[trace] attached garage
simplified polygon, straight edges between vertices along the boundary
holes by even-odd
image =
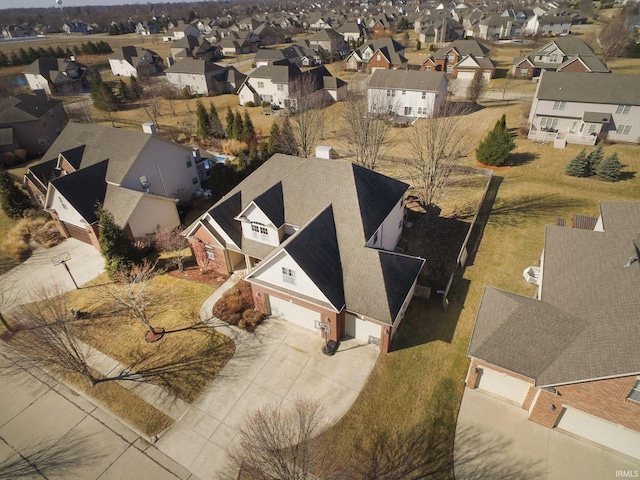
[[[311,330],[318,330],[316,327],[316,322],[320,322],[321,318],[320,313],[296,304],[288,300],[269,295],[269,302],[271,315]]]
[[[86,229],[76,226],[66,222],[61,222],[65,230],[70,238],[74,238],[83,242],[91,244],[92,243],[89,234]]]
[[[565,407],[556,427],[635,458],[640,459],[640,432],[638,432],[570,407]]]
[[[479,377],[477,388],[484,390],[514,402],[521,406],[532,384],[497,371],[486,368],[482,368]]]
[[[457,74],[457,79],[467,80],[471,80],[474,78],[475,72],[473,71],[458,71]]]
[[[345,316],[345,335],[361,340],[368,343],[379,345],[382,332],[381,329],[381,325],[363,320],[354,315],[347,313]]]

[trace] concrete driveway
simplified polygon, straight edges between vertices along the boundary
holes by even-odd
[[[33,243],[34,249],[32,255],[24,262],[2,276],[2,284],[7,296],[2,304],[3,309],[33,301],[32,293],[35,287],[39,285],[60,284],[65,291],[75,289],[72,279],[65,269],[64,265],[54,265],[51,259],[68,254],[69,259],[66,263],[71,274],[79,286],[91,280],[104,272],[104,260],[100,252],[90,245],[75,239],[71,238],[65,240],[60,244],[48,249]]]
[[[555,429],[549,429],[527,420],[527,412],[515,405],[479,390],[465,389],[457,423],[454,456],[455,477],[459,480],[492,478],[490,479],[551,480],[579,479],[584,480],[614,479],[623,477],[619,472],[631,472],[627,477],[637,478],[640,473],[640,462],[615,453],[596,444],[567,434]]]
[[[364,385],[379,355],[378,347],[353,340],[344,341],[335,355],[329,357],[320,352],[324,341],[315,333],[282,320],[269,318],[253,334],[218,323],[216,327],[236,341],[236,354],[182,417],[155,443],[158,449],[204,480],[214,478],[227,464],[226,448],[232,444],[247,415],[265,404],[289,404],[298,397],[317,400],[325,407],[329,422],[336,422],[348,411]]]

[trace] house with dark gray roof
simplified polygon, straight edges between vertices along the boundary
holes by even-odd
[[[601,73],[609,72],[608,68],[595,54],[589,45],[579,38],[569,36],[556,38],[552,41],[535,50],[525,57],[519,56],[514,58],[511,75],[518,78],[534,78],[539,76],[542,71],[562,71],[566,72]]]
[[[563,147],[567,143],[587,144],[593,145],[599,135],[606,135],[609,140],[631,143],[640,143],[640,75],[628,75],[605,73],[573,73],[543,72],[536,91],[529,117],[530,130],[529,137],[534,140],[543,138],[548,141],[554,141],[556,147]]]
[[[154,51],[140,47],[130,45],[117,48],[109,58],[109,65],[114,76],[124,76],[145,77],[150,76],[162,71],[164,67],[163,59]]]
[[[535,277],[538,284],[537,299],[486,286],[480,305],[468,352],[472,359],[465,386],[485,390],[517,404],[527,411],[530,420],[548,427],[565,430],[636,458],[640,458],[640,262],[640,202],[600,202],[600,215],[593,229],[547,226],[539,271]]]
[[[493,62],[490,58],[488,49],[473,39],[467,40],[456,40],[446,46],[441,48],[422,62],[420,69],[430,71],[441,71],[446,73],[449,78],[456,79],[472,80],[477,70],[482,72],[483,78],[486,82],[492,79],[495,73],[495,66]]]
[[[393,113],[400,116],[411,117],[431,118],[445,107],[448,81],[444,72],[426,71],[396,70],[377,70],[371,75],[367,89],[367,95],[369,111],[383,113]]]
[[[218,202],[184,231],[200,264],[224,274],[247,269],[245,280],[251,283],[256,307],[264,314],[278,317],[324,335],[329,340],[339,341],[345,335],[380,345],[382,352],[387,352],[410,301],[424,260],[394,252],[403,228],[404,200],[408,185],[346,161],[315,158],[305,158],[276,154]]]
[[[29,94],[21,93],[14,97],[0,98],[0,153],[13,153],[19,149],[25,150],[28,155],[38,155],[44,153],[56,139],[67,123],[68,119],[62,101]]]
[[[116,222],[133,241],[162,227],[176,227],[180,225],[177,201],[191,198],[200,186],[196,165],[199,158],[198,151],[166,140],[152,133],[152,127],[145,133],[113,128],[92,124],[69,123],[44,155],[41,162],[28,168],[24,176],[24,184],[33,196],[54,219],[65,238],[73,237],[98,247],[99,229],[95,212],[99,205],[112,214]]]
[[[388,37],[384,37],[367,42],[351,53],[344,60],[346,70],[365,70],[369,73],[379,69],[396,69],[401,68],[407,65],[408,61],[404,54],[405,49],[403,45]]]
[[[188,35],[178,40],[173,42],[170,49],[172,58],[176,61],[186,58],[203,59],[211,61],[222,57],[222,48],[218,45],[214,45],[204,38]]]
[[[30,87],[33,92],[42,91],[49,95],[70,95],[79,94],[87,90],[91,80],[90,69],[86,66],[76,61],[74,56],[67,59],[47,56],[37,59],[22,72]]]
[[[172,87],[178,91],[182,91],[186,88],[189,93],[196,95],[216,95],[230,93],[239,87],[247,76],[239,72],[232,66],[222,66],[204,59],[199,59],[187,57],[182,59],[170,67],[165,71],[167,80]]]

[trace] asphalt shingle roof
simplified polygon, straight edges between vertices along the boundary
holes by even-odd
[[[384,88],[401,88],[409,90],[428,91],[437,91],[445,77],[445,72],[429,71],[386,70],[375,70],[371,76],[369,82],[369,87]]]
[[[541,301],[490,288],[486,289],[479,311],[468,354],[483,359],[507,369],[535,379],[538,386],[549,386],[631,374],[640,372],[640,261],[635,261],[624,267],[633,258],[640,258],[640,202],[604,202],[600,205],[604,232],[551,226],[546,229],[543,263]]]
[[[49,99],[34,95],[21,93],[13,97],[5,98],[0,98],[0,124],[9,124],[35,120],[40,118],[56,106],[62,102],[61,100]]]
[[[543,72],[539,81],[540,85],[537,94],[537,98],[543,100],[557,100],[573,102],[582,102],[615,105],[640,105],[640,75],[634,74],[588,73],[564,72]]]

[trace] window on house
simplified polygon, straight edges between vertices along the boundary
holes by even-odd
[[[629,105],[618,105],[616,110],[616,114],[623,114],[625,115],[629,113],[631,106]]]
[[[189,168],[192,166],[192,162],[189,158],[186,162],[186,167]]]
[[[387,97],[391,97],[392,93],[392,91],[390,90],[386,90],[386,95]]]
[[[455,55],[451,54],[446,56],[448,57],[447,58],[448,62],[454,62],[455,60]]]
[[[38,142],[40,145],[45,145],[47,143],[45,138],[40,138],[39,137]]]
[[[377,61],[381,61],[381,55],[379,54],[377,54],[376,59]]]
[[[192,180],[192,184],[196,184],[198,183],[198,179],[197,177],[193,177]]]
[[[558,119],[556,118],[546,117],[542,117],[540,120],[540,126],[542,129],[549,128],[555,128],[557,127]]]
[[[283,282],[285,283],[289,283],[294,285],[296,284],[295,271],[291,269],[284,267],[282,267]]]
[[[527,68],[521,68],[520,71],[520,76],[528,76],[529,72]]]
[[[426,71],[431,71],[431,66],[427,66],[423,69]]]
[[[377,244],[378,240],[378,233],[377,231],[374,235],[373,240],[373,245],[375,246]]]
[[[630,133],[631,129],[631,125],[619,125],[617,130],[616,133],[620,135],[627,135]]]
[[[67,205],[65,203],[62,199],[60,199],[60,203],[63,209],[67,209]]]
[[[406,90],[402,90],[402,95],[406,95]]]
[[[630,400],[637,401],[635,402],[640,402],[640,380],[638,380],[632,389],[627,398]]]
[[[566,101],[555,101],[553,106],[553,110],[564,110],[566,106]]]
[[[409,106],[405,106],[404,109],[404,115],[407,116],[411,116],[413,112],[412,109],[413,108]]]
[[[550,62],[554,63],[558,61],[558,56],[557,54],[553,54],[551,55],[550,56]]]
[[[426,92],[422,92],[421,95],[421,97],[424,101],[426,98]]]
[[[268,230],[265,226],[261,224],[256,222],[252,222],[251,224],[251,228],[253,235],[254,238],[262,240],[267,240],[269,236],[269,234]]]
[[[264,88],[264,82],[262,81],[258,81],[257,83],[257,87],[260,88]]]
[[[215,259],[215,255],[213,247],[210,245],[205,245],[205,250],[206,258],[210,260],[214,260]]]
[[[42,126],[45,127],[47,126],[47,122],[45,121],[43,121]]]
[[[284,85],[282,84],[278,84],[277,86],[277,90],[280,91],[284,91]]]
[[[398,226],[399,229],[402,229],[403,225],[403,221],[401,219]]]
[[[428,111],[427,107],[423,107],[419,106],[417,108],[417,113],[420,117],[420,115],[426,116],[428,115]]]
[[[446,73],[453,73],[453,66],[447,66],[446,69]]]

